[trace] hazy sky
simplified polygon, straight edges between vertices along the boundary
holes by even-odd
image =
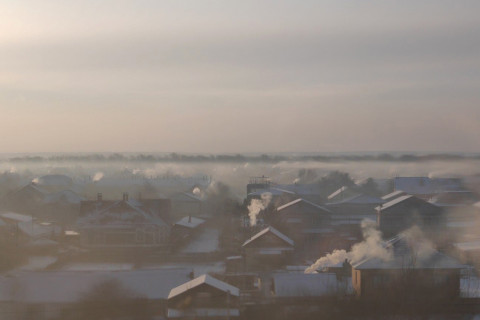
[[[324,1],[318,0],[206,1],[117,0],[45,1],[0,0],[0,152],[111,151],[222,152],[426,150],[480,152],[480,1],[441,0],[423,1]]]

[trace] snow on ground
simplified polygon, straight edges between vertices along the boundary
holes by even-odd
[[[193,239],[179,252],[183,254],[202,253],[211,253],[219,250],[219,238],[220,232],[218,229],[206,228],[203,232]]]
[[[33,256],[28,258],[28,263],[18,268],[18,270],[23,271],[38,271],[43,270],[49,266],[57,261],[57,257],[51,256]]]

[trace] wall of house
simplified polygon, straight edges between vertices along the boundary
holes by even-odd
[[[395,299],[402,297],[412,298],[451,299],[459,297],[460,287],[460,277],[458,269],[397,269],[357,270],[353,267],[352,272],[352,284],[358,298],[359,297],[370,299],[386,299],[390,298]]]

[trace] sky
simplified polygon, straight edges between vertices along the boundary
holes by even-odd
[[[220,1],[105,0],[61,1],[0,0],[0,152],[202,152],[206,153],[239,152],[302,152],[389,151],[480,152],[480,2],[455,0],[375,1],[304,0]]]

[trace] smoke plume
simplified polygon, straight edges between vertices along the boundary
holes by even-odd
[[[201,196],[201,192],[200,188],[196,187],[192,190],[192,193],[197,196]]]
[[[97,182],[101,180],[104,176],[105,175],[101,172],[97,172],[93,177],[93,182]]]
[[[364,239],[363,241],[352,246],[352,250],[348,252],[345,250],[336,250],[320,258],[313,264],[305,270],[305,273],[314,273],[316,270],[321,269],[338,264],[346,260],[353,264],[367,258],[379,258],[385,261],[392,259],[392,253],[390,249],[386,247],[384,241],[383,242],[381,232],[377,229],[374,221],[368,219],[364,219],[361,224]]]
[[[261,199],[252,199],[249,206],[248,207],[249,213],[248,213],[250,220],[250,226],[256,226],[257,222],[257,217],[260,212],[260,211],[265,210],[268,206],[272,198],[272,194],[268,192],[266,192],[261,194]]]

